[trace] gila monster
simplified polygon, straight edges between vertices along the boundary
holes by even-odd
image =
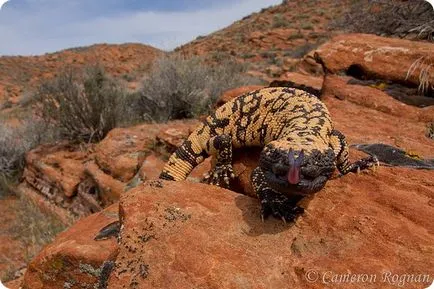
[[[250,92],[233,99],[220,107],[206,119],[170,157],[160,175],[161,179],[178,181],[186,179],[190,171],[211,154],[215,160],[213,168],[205,179],[208,183],[228,188],[230,179],[234,178],[232,163],[232,149],[250,146],[263,146],[259,160],[259,165],[252,171],[251,182],[261,204],[261,219],[271,215],[284,221],[290,221],[303,212],[303,208],[297,206],[297,202],[303,197],[315,193],[324,187],[327,181],[332,175],[336,167],[342,175],[372,167],[378,163],[375,157],[369,157],[350,164],[348,157],[349,149],[343,134],[334,128],[327,108],[317,97],[302,90],[286,87],[270,87]]]

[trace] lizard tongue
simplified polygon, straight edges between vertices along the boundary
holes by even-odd
[[[288,172],[287,178],[289,183],[292,184],[297,184],[299,182],[300,178],[300,172],[299,168],[295,167],[291,167]]]

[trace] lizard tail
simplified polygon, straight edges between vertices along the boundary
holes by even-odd
[[[193,133],[170,157],[167,163],[163,169],[159,177],[161,179],[177,181],[185,180],[190,173],[193,169],[195,167],[203,161],[207,155],[205,151],[201,147],[199,140],[196,133]]]

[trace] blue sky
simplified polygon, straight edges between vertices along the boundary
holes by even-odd
[[[123,0],[11,0],[4,4],[0,12],[0,55],[36,55],[73,47],[89,45],[96,43],[114,43],[137,42],[148,44],[162,49],[169,50],[179,45],[192,40],[199,35],[205,35],[229,25],[247,15],[269,6],[279,4],[283,0],[183,0],[155,0],[151,1]]]

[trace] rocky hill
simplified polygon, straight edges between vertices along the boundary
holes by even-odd
[[[63,68],[67,66],[78,68],[94,63],[99,63],[112,75],[118,77],[122,77],[128,81],[133,82],[136,76],[141,76],[144,72],[148,71],[152,62],[155,58],[163,53],[162,51],[147,45],[139,44],[126,44],[118,45],[99,44],[86,47],[74,48],[38,56],[0,56],[0,107],[5,108],[17,103],[35,88],[40,82],[51,78]]]
[[[292,71],[296,69],[297,60],[329,39],[339,31],[334,30],[329,26],[333,21],[339,18],[350,9],[351,1],[319,1],[283,1],[282,4],[263,9],[259,12],[249,15],[227,27],[204,37],[199,37],[193,41],[177,48],[176,51],[188,55],[205,55],[217,57],[233,56],[242,61],[252,64],[252,71],[266,77],[278,77],[287,71]]]

